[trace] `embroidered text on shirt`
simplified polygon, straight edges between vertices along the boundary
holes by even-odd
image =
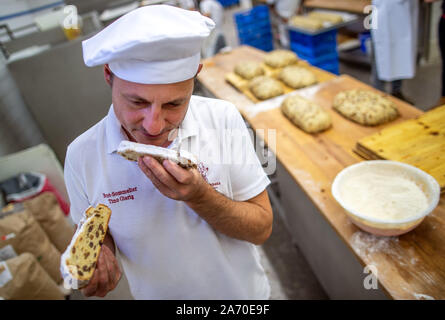
[[[130,194],[137,191],[137,187],[133,187],[132,189],[131,187],[124,190],[108,193],[103,193],[103,197],[107,199],[109,203],[110,204],[119,203],[117,202],[129,200],[135,200],[134,195]]]
[[[214,183],[209,182],[208,178],[208,174],[209,168],[206,166],[201,162],[199,162],[198,166],[198,170],[199,172],[207,183],[210,184],[215,190],[217,187],[217,186],[221,185],[221,182],[217,181],[218,182],[212,182]]]

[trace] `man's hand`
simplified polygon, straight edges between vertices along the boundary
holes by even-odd
[[[162,194],[172,199],[183,201],[212,227],[216,230],[230,237],[251,242],[255,244],[262,244],[270,235],[272,229],[273,215],[269,199],[266,190],[249,200],[245,201],[235,201],[230,199],[213,189],[204,179],[196,169],[187,170],[172,162],[167,160],[163,161],[163,165],[151,157],[145,156],[138,159],[138,164],[141,169],[147,176]]]
[[[104,243],[101,248],[95,272],[94,270],[93,276],[87,286],[80,290],[86,297],[92,296],[105,297],[107,293],[115,289],[122,275],[122,273],[120,269],[112,249]]]
[[[138,159],[138,165],[144,173],[161,193],[167,197],[172,199],[185,202],[198,200],[207,190],[209,186],[205,181],[199,172],[195,169],[184,169],[178,165],[169,160],[164,160],[162,165],[155,159],[149,156],[145,156]]]

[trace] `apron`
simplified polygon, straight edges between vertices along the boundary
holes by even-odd
[[[417,45],[418,19],[418,0],[373,0],[373,4],[377,10],[377,28],[371,30],[374,46],[378,77],[380,80],[389,81],[404,79],[409,79],[415,76],[416,65]]]
[[[213,56],[217,53],[216,50],[218,37],[222,34],[221,29],[220,31],[218,27],[215,27],[211,32],[209,36],[203,41],[202,50],[202,58],[208,58]]]

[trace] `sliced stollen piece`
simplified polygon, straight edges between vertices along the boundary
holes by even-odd
[[[100,203],[97,207],[89,207],[85,213],[85,217],[81,220],[69,246],[63,254],[61,258],[61,272],[64,279],[64,286],[68,289],[79,289],[85,287],[89,282],[92,277],[96,267],[102,244],[108,229],[108,224],[111,216],[111,212],[110,208]]]
[[[271,98],[280,95],[284,93],[283,87],[279,81],[273,78],[266,76],[260,76],[256,77],[250,81],[249,86],[250,91],[259,99],[263,100]]]
[[[370,126],[379,125],[393,120],[398,117],[399,113],[394,103],[387,98],[369,90],[357,89],[351,89],[353,90],[342,91],[335,96],[333,103],[333,108],[345,117],[358,123],[363,125]]]
[[[238,63],[235,67],[234,72],[238,75],[247,80],[250,80],[257,76],[263,75],[265,70],[261,67],[260,63],[252,61],[245,61]]]
[[[274,50],[266,55],[264,59],[264,63],[269,66],[273,68],[281,68],[295,63],[299,60],[297,56],[293,51],[281,49],[277,49],[279,50]]]
[[[306,29],[315,31],[320,29],[323,28],[323,22],[318,19],[312,18],[305,16],[295,16],[290,19],[289,24],[298,28]]]
[[[279,75],[279,79],[283,81],[286,85],[292,88],[297,89],[309,86],[313,84],[317,83],[317,79],[314,73],[307,69],[299,66],[287,66],[281,71]]]
[[[316,133],[327,129],[331,126],[332,122],[329,113],[324,110],[316,104],[297,95],[293,95],[285,99],[281,105],[281,109],[284,115],[292,121],[293,123],[306,132],[311,133]]]
[[[180,150],[178,151],[174,150],[151,145],[142,144],[129,141],[121,141],[118,147],[118,154],[129,160],[133,161],[137,161],[139,157],[147,155],[151,156],[157,160],[162,164],[163,160],[170,160],[173,162],[186,169],[193,168],[197,168],[198,162],[197,158],[192,154],[185,150]]]

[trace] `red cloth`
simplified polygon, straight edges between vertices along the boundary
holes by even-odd
[[[12,202],[22,202],[29,199],[33,198],[38,195],[44,192],[52,192],[56,197],[61,208],[65,215],[66,216],[68,216],[70,209],[69,205],[64,201],[60,194],[54,186],[52,185],[47,177],[45,177],[44,184],[41,191],[25,198],[19,199],[21,200],[9,201]]]

